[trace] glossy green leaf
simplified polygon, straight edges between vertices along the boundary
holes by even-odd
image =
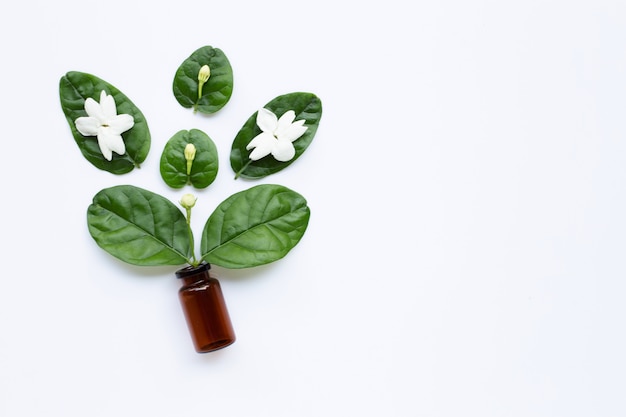
[[[322,105],[320,99],[312,93],[297,92],[279,96],[262,107],[272,111],[278,118],[289,110],[293,110],[296,114],[295,120],[305,119],[306,132],[299,138],[293,142],[296,152],[294,158],[286,162],[277,161],[272,155],[268,155],[256,161],[250,161],[249,156],[251,151],[245,149],[252,139],[262,132],[256,123],[257,112],[250,116],[236,136],[232,145],[230,157],[231,166],[235,173],[243,178],[256,179],[278,172],[295,162],[309,146],[315,136],[322,114]]]
[[[284,257],[301,239],[308,225],[310,213],[306,200],[299,194],[283,186],[277,185],[260,185],[230,196],[217,207],[206,223],[202,234],[201,247],[202,258],[207,262],[227,268],[246,268],[266,264]]]
[[[87,218],[89,232],[99,246],[112,255],[127,263],[144,266],[161,265],[180,265],[188,262],[191,252],[189,232],[185,217],[179,208],[163,197],[149,191],[129,185],[123,185],[104,189],[94,196],[93,203],[88,207]]]
[[[197,111],[207,114],[215,113],[223,107],[231,98],[233,87],[233,73],[229,60],[221,50],[210,46],[204,46],[193,52],[180,66],[176,72],[173,83],[173,92],[176,99],[183,107],[188,108],[196,106]],[[210,76],[207,82],[203,85],[201,97],[198,97],[198,89],[199,85],[198,76],[200,69],[203,65],[208,65],[210,69]]]
[[[59,88],[61,106],[71,130],[73,136],[83,156],[91,163],[98,168],[116,174],[123,174],[131,171],[145,160],[150,149],[151,137],[145,117],[132,101],[116,88],[110,84],[95,76],[87,73],[73,71],[68,73],[60,79]],[[120,155],[114,153],[111,161],[106,160],[100,151],[96,137],[85,137],[76,129],[75,121],[78,117],[87,116],[84,107],[85,100],[90,97],[99,102],[100,94],[103,90],[114,98],[118,114],[130,114],[134,120],[134,126],[122,134],[126,149],[126,154]]]
[[[174,188],[181,188],[188,184],[196,188],[200,189],[208,187],[216,178],[218,170],[218,158],[216,146],[209,136],[197,129],[183,130],[176,133],[167,143],[162,154],[160,162],[160,169],[161,175],[166,184]],[[196,149],[196,153],[190,168],[189,175],[187,171],[187,161],[184,155],[185,147],[189,144],[193,144]]]

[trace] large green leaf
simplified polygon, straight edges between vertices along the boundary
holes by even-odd
[[[151,137],[145,117],[129,98],[112,85],[93,75],[81,72],[71,71],[60,79],[59,89],[61,105],[73,136],[81,152],[88,161],[98,168],[116,174],[123,174],[131,171],[145,160],[150,149]],[[78,117],[87,116],[84,107],[85,100],[90,97],[99,102],[100,94],[103,90],[114,98],[118,114],[130,114],[134,120],[134,126],[122,134],[126,149],[126,154],[120,156],[114,153],[111,161],[106,160],[100,151],[96,137],[85,137],[76,129],[75,121]]]
[[[183,188],[187,183],[196,188],[200,189],[208,187],[215,179],[218,171],[218,158],[216,146],[209,136],[197,129],[183,130],[178,132],[167,142],[160,160],[160,169],[161,175],[166,184],[174,188]],[[192,144],[196,147],[196,152],[189,175],[187,173],[187,162],[184,155],[185,148],[188,144]]]
[[[176,72],[173,83],[173,92],[176,99],[183,107],[190,108],[197,105],[196,109],[202,113],[210,114],[219,111],[231,98],[233,87],[233,72],[229,61],[224,53],[219,49],[208,46],[204,46],[193,52],[180,66]],[[208,65],[210,69],[210,77],[203,87],[201,96],[198,100],[198,76],[200,69],[204,65]]]
[[[296,115],[295,120],[305,119],[306,132],[293,143],[296,151],[294,158],[286,162],[279,162],[270,155],[255,161],[250,161],[249,156],[251,152],[245,148],[253,138],[262,132],[256,123],[257,112],[250,116],[236,136],[232,145],[230,157],[231,167],[238,176],[251,179],[258,179],[277,172],[285,168],[297,160],[307,148],[315,136],[322,114],[322,107],[321,100],[312,93],[297,92],[279,96],[263,106],[279,117],[289,110],[293,110]]]
[[[206,223],[202,234],[201,247],[202,258],[208,262],[227,268],[246,268],[266,264],[284,257],[301,239],[308,225],[310,213],[306,200],[299,194],[283,186],[277,185],[260,185],[230,196],[217,207]]]
[[[99,246],[112,255],[127,263],[144,266],[157,265],[180,265],[188,262],[191,252],[189,231],[184,214],[172,203],[163,197],[149,191],[129,185],[123,185],[104,189],[94,196],[93,203],[88,207],[87,218],[89,232]]]

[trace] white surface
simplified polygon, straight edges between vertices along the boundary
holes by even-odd
[[[253,2],[134,2],[114,0],[103,3],[64,0],[55,2],[4,3],[0,12],[2,105],[3,276],[0,294],[0,416],[347,416],[614,416],[626,414],[625,306],[626,192],[626,3],[619,1],[443,1],[414,3],[396,0],[357,3],[277,1]],[[178,303],[173,268],[137,268],[120,263],[95,246],[85,227],[85,211],[95,192],[125,182],[156,191],[176,201],[184,191],[171,191],[159,180],[158,163],[165,142],[179,129],[199,128],[211,136],[220,150],[221,169],[215,184],[199,194],[193,222],[197,237],[207,216],[224,197],[259,182],[234,181],[227,157],[233,137],[250,114],[275,96],[292,91],[312,91],[322,99],[325,112],[315,140],[304,156],[288,169],[265,180],[290,186],[306,196],[313,212],[310,227],[300,245],[279,263],[242,272],[218,270],[238,337],[236,344],[213,354],[195,354]],[[142,109],[152,133],[152,150],[141,170],[119,177],[95,169],[80,155],[62,113],[58,96],[58,79],[69,70],[92,72],[118,87]],[[175,69],[192,51],[205,44],[224,49],[235,71],[235,89],[230,103],[214,117],[201,117],[179,106],[170,91]]]

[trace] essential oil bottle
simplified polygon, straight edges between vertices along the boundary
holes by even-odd
[[[176,271],[176,277],[182,280],[182,286],[179,291],[179,297],[187,323],[197,353],[204,353],[214,351],[225,347],[235,342],[236,338],[223,295],[219,281],[209,275],[210,264],[204,263],[197,266],[190,266]]]

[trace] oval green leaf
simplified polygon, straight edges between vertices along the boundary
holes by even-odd
[[[230,196],[220,204],[209,218],[204,228],[201,243],[202,258],[207,262],[227,268],[246,268],[266,264],[282,258],[300,241],[308,225],[310,213],[306,200],[299,194],[283,186],[266,184],[257,186]]]
[[[214,143],[208,135],[201,131],[196,129],[182,130],[176,133],[167,143],[162,154],[160,162],[160,169],[161,175],[166,184],[173,188],[181,188],[188,184],[198,189],[206,188],[215,180],[218,170],[218,160],[217,149]],[[188,144],[193,144],[196,149],[196,153],[191,165],[189,175],[187,171],[187,161],[184,154],[185,148]]]
[[[295,120],[304,119],[307,129],[303,135],[293,142],[296,153],[290,161],[284,162],[277,161],[271,154],[256,161],[250,161],[249,156],[251,152],[245,148],[252,139],[262,132],[256,123],[257,111],[247,120],[236,136],[232,145],[230,157],[231,166],[237,177],[252,179],[258,179],[282,170],[297,160],[308,147],[315,136],[322,114],[322,107],[321,100],[313,93],[297,92],[279,96],[263,106],[279,117],[289,110],[294,110],[296,116]]]
[[[173,93],[176,99],[183,107],[188,108],[194,107],[197,111],[207,114],[212,114],[224,107],[231,97],[233,88],[233,73],[229,60],[220,49],[209,46],[204,46],[193,52],[180,66],[176,72],[173,83]],[[198,96],[198,89],[199,85],[198,76],[200,69],[203,65],[208,65],[210,69],[210,76],[207,82],[203,85],[200,98]]]
[[[170,265],[180,265],[188,262],[191,252],[189,231],[184,214],[172,203],[163,197],[149,191],[129,185],[123,185],[104,189],[94,196],[93,203],[88,207],[87,218],[89,232],[99,246],[113,256],[129,264],[145,266]]]
[[[150,148],[151,138],[146,119],[140,110],[125,95],[112,85],[93,75],[81,72],[71,71],[60,79],[59,88],[61,105],[73,136],[83,156],[91,163],[98,168],[116,174],[123,174],[131,171],[145,161]],[[111,161],[106,160],[100,151],[96,136],[88,137],[84,136],[76,129],[75,120],[79,117],[87,116],[84,107],[85,100],[90,97],[99,102],[100,94],[103,90],[114,98],[118,114],[130,114],[134,120],[134,126],[122,134],[126,149],[126,153],[122,156],[114,153]]]

